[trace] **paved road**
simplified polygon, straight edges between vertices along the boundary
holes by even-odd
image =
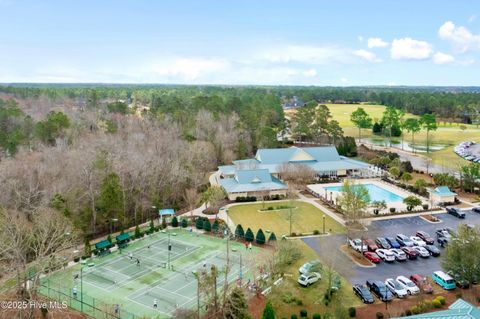
[[[395,277],[399,275],[409,275],[416,273],[427,276],[436,270],[440,270],[442,257],[430,257],[426,259],[420,258],[416,260],[403,262],[395,262],[391,264],[387,264],[382,262],[375,267],[371,268],[366,268],[358,266],[351,261],[347,256],[339,251],[339,247],[346,243],[346,235],[331,236],[318,238],[306,238],[302,240],[316,251],[320,258],[325,263],[330,263],[334,268],[338,272],[352,283],[364,283],[368,279],[373,279],[384,280],[390,277]],[[368,238],[394,236],[399,233],[410,236],[419,230],[424,230],[434,237],[436,228],[451,227],[456,229],[460,223],[464,223],[480,225],[480,214],[471,212],[467,212],[465,221],[447,214],[438,214],[436,216],[443,220],[441,223],[432,224],[419,217],[409,217],[398,219],[375,221],[369,226],[369,231],[364,235]]]

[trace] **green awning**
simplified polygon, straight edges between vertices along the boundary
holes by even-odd
[[[103,249],[108,248],[111,244],[111,242],[107,240],[103,240],[95,244],[95,248],[100,250]]]
[[[129,239],[129,233],[125,233],[121,234],[117,236],[116,235],[116,240],[117,242],[121,242],[125,241]]]

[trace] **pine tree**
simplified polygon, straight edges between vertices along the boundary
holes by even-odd
[[[277,240],[276,236],[274,232],[272,232],[269,237],[269,242],[275,241]]]
[[[152,220],[151,218],[149,227],[150,233],[153,233],[155,229],[154,224],[153,218]]]
[[[85,239],[84,250],[84,256],[89,257],[91,256],[91,246],[88,238]]]
[[[203,225],[204,223],[203,218],[199,217],[196,220],[196,228],[199,229],[203,229]]]
[[[176,216],[175,215],[172,219],[171,224],[172,227],[178,227],[178,220]]]
[[[248,228],[245,234],[245,240],[249,242],[253,242],[255,238],[254,239],[254,235],[251,229],[249,228]]]
[[[165,217],[163,218],[162,219],[162,229],[166,229],[167,227],[167,222]]]
[[[209,220],[206,218],[205,217],[203,228],[205,231],[210,232],[212,229],[212,227]]]
[[[134,235],[136,239],[137,237],[137,239],[141,237],[141,234],[140,229],[138,225],[136,225]]]
[[[261,245],[265,243],[265,236],[262,229],[259,229],[257,232],[256,236],[256,240],[257,244],[261,244]]]
[[[181,226],[182,228],[186,228],[188,226],[188,222],[186,218],[183,218],[181,221]]]
[[[275,313],[272,305],[270,301],[267,302],[262,315],[262,319],[275,319]]]
[[[244,230],[241,224],[238,224],[236,227],[235,234],[237,238],[244,238],[245,234]]]
[[[218,219],[215,219],[215,220],[212,226],[212,232],[217,233],[218,233],[219,229],[219,224]]]
[[[247,319],[251,318],[248,312],[248,305],[244,294],[242,290],[237,287],[235,287],[230,294],[227,299],[224,306],[224,317],[222,318],[229,319]]]

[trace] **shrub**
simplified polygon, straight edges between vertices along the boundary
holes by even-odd
[[[392,207],[388,210],[392,213],[394,213],[396,210],[396,208],[394,207]]]
[[[134,237],[137,239],[141,237],[141,234],[140,229],[138,225],[136,225],[134,233]]]
[[[219,231],[219,224],[218,219],[215,219],[215,220],[212,226],[212,230],[215,234],[216,233]]]
[[[79,262],[80,261],[80,257],[79,256],[75,256],[73,260],[75,262]]]
[[[162,229],[168,228],[167,227],[167,223],[166,218],[162,218]]]
[[[321,315],[319,313],[315,313],[312,315],[312,319],[321,319]]]
[[[313,233],[315,235],[319,235],[320,234],[319,230],[314,230]]]
[[[296,304],[299,306],[303,305],[303,301],[300,299],[296,299]]]
[[[207,232],[211,232],[212,228],[212,227],[209,220],[206,218],[205,217],[203,225],[203,229]]]
[[[407,316],[411,316],[412,315],[412,311],[409,309],[408,308],[405,312],[406,317]]]
[[[438,308],[442,307],[442,306],[441,302],[437,299],[433,299],[435,300],[432,300],[432,304],[434,308]]]
[[[301,310],[300,311],[300,317],[302,318],[306,318],[307,316],[307,312],[308,314],[307,310],[303,309]]]
[[[182,218],[184,219],[181,219],[181,226],[182,228],[186,228],[188,225],[188,220],[186,218]]]
[[[422,207],[424,210],[428,210],[429,206],[428,204],[423,204]]]
[[[293,319],[298,319],[298,316],[296,314],[292,314],[290,318]]]
[[[257,232],[256,236],[256,240],[257,244],[263,245],[265,242],[265,236],[262,229],[260,228]]]
[[[204,226],[203,219],[204,218],[199,217],[201,218],[197,218],[196,221],[196,228],[199,229],[203,229],[203,224]]]
[[[437,299],[439,302],[440,300],[441,305],[445,305],[446,302],[445,297],[441,296],[439,296],[434,299]]]
[[[172,227],[178,227],[178,220],[176,216],[175,215],[172,219],[171,224]]]
[[[262,315],[262,319],[275,319],[275,313],[272,305],[270,301],[267,302]]]
[[[245,234],[245,240],[248,242],[253,242],[255,238],[254,239],[254,235],[251,229],[249,228],[248,228]]]
[[[269,242],[274,241],[276,241],[276,236],[274,232],[272,232],[269,237]]]
[[[383,319],[384,318],[384,314],[381,312],[377,312],[376,315],[376,319]]]
[[[349,307],[348,309],[349,317],[353,318],[356,317],[356,308],[354,307]]]
[[[421,312],[419,307],[417,306],[413,306],[411,309],[412,314],[417,315],[415,314],[420,314],[420,312]]]
[[[153,233],[155,228],[153,219],[150,220],[149,229],[152,234]]]
[[[237,238],[244,238],[245,234],[243,228],[241,224],[238,224],[236,227],[235,234]]]

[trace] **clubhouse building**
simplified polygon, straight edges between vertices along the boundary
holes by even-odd
[[[282,181],[282,171],[285,164],[292,165],[303,165],[313,170],[319,178],[358,177],[369,175],[370,169],[369,164],[359,161],[340,156],[334,146],[310,147],[301,148],[293,146],[288,148],[268,149],[259,149],[254,158],[242,160],[233,161],[233,165],[219,166],[220,180],[220,184],[227,193],[230,200],[234,200],[238,197],[254,196],[256,197],[280,195],[286,195],[288,187]]]

